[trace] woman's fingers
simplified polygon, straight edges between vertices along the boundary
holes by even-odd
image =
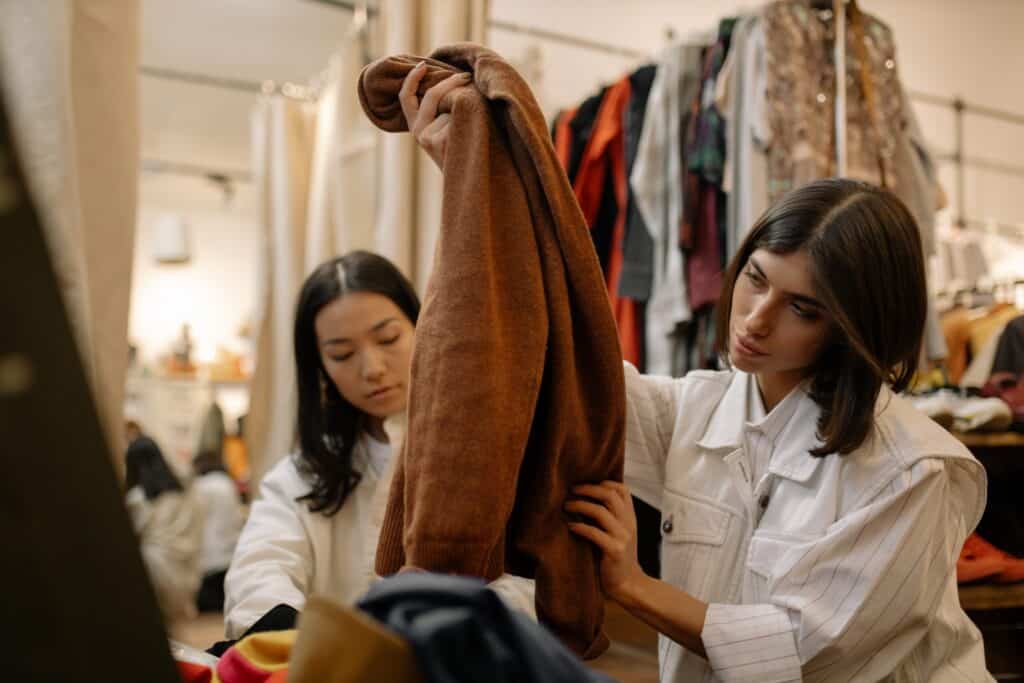
[[[426,72],[426,66],[425,62],[421,62],[407,74],[399,91],[398,98],[404,114],[408,128],[411,130],[416,119],[419,109],[419,102],[417,97],[417,93],[419,85]]]
[[[613,552],[617,546],[614,539],[608,534],[602,530],[584,523],[574,522],[567,523],[570,531],[593,543],[601,549],[603,553],[609,553]]]
[[[450,114],[440,114],[429,124],[422,130],[418,137],[422,144],[429,149],[430,148],[440,147],[439,151],[443,154],[443,145],[445,141],[445,129],[449,123],[450,119]]]
[[[421,134],[437,117],[437,109],[442,98],[457,87],[468,84],[471,77],[469,73],[463,72],[448,77],[428,89],[420,101],[418,111],[410,130],[419,138]]]
[[[598,484],[586,484],[575,486],[572,490],[573,494],[595,499],[602,502],[618,516],[625,513],[627,502],[630,508],[632,504],[628,487],[620,483],[608,480]]]
[[[605,531],[613,535],[621,535],[625,533],[625,529],[621,523],[609,509],[602,505],[584,500],[570,500],[565,505],[565,511],[572,513],[577,513],[585,516],[591,519]]]

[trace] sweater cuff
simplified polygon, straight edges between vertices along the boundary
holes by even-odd
[[[711,603],[708,608],[701,636],[710,666],[720,680],[726,683],[749,681],[760,683],[776,683],[801,680],[801,665],[797,650],[793,626],[785,610],[769,604],[733,605]]]

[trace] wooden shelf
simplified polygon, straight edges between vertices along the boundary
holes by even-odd
[[[1019,609],[1024,608],[1024,582],[1015,584],[981,584],[960,586],[959,591],[961,606],[968,611],[980,611],[1000,609]]]
[[[1019,447],[1024,448],[1024,433],[1012,432],[995,432],[991,433],[973,432],[964,433],[960,432],[952,432],[952,435],[970,448],[996,448]]]

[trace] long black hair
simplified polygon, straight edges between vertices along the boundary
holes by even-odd
[[[726,274],[717,314],[717,343],[719,352],[727,359],[733,287],[752,253],[759,248],[779,255],[806,249],[810,259],[814,284],[834,323],[832,338],[811,371],[812,380],[809,395],[822,409],[817,432],[822,444],[812,455],[847,454],[860,446],[867,437],[873,424],[876,399],[884,382],[898,392],[908,387],[915,371],[922,343],[927,307],[924,261],[918,225],[905,205],[893,193],[865,183],[843,179],[829,179],[812,182],[790,192],[757,221],[734,258]]]
[[[344,399],[328,375],[322,363],[315,328],[316,315],[329,303],[350,293],[361,292],[374,293],[388,297],[415,326],[419,313],[420,302],[410,281],[386,258],[366,251],[354,251],[320,265],[305,281],[298,298],[294,330],[294,347],[298,388],[297,430],[300,449],[298,467],[311,486],[311,491],[296,500],[307,503],[311,511],[334,515],[362,477],[353,467],[351,454],[365,417],[361,411]]]
[[[126,455],[126,473],[125,486],[127,491],[136,486],[141,486],[147,500],[152,500],[166,492],[183,491],[182,485],[167,463],[158,445],[150,437],[140,436],[129,444]]]

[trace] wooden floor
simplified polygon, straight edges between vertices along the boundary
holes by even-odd
[[[638,620],[614,603],[606,603],[605,630],[612,642],[610,649],[600,657],[587,663],[593,668],[606,673],[622,683],[658,683],[657,636],[655,631]]]
[[[605,673],[623,683],[658,683],[657,640],[655,632],[612,603],[607,605],[605,628],[613,645],[598,659],[588,662],[588,666]],[[170,627],[171,637],[175,640],[203,650],[223,638],[223,623],[220,614],[204,614],[194,619],[177,623]]]

